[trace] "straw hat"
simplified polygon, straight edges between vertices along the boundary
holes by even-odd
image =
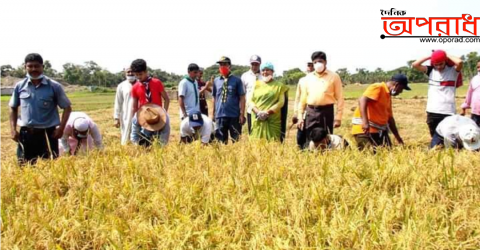
[[[142,127],[150,131],[157,131],[161,130],[165,126],[167,117],[166,113],[164,109],[158,105],[150,103],[142,106],[137,112],[137,114],[138,124]]]

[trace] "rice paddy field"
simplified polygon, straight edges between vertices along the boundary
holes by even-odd
[[[285,144],[262,142],[250,142],[246,135],[237,144],[202,146],[197,143],[180,146],[178,106],[175,100],[171,105],[172,132],[169,145],[148,150],[131,145],[121,147],[119,130],[113,126],[113,94],[70,93],[74,111],[86,111],[100,127],[104,139],[105,149],[73,157],[62,157],[54,161],[41,161],[35,166],[17,167],[15,155],[16,145],[10,138],[7,103],[9,98],[1,98],[1,249],[480,249],[480,153],[450,150],[430,151],[426,148],[430,139],[425,121],[426,85],[413,83],[414,90],[395,99],[393,108],[398,127],[406,145],[380,151],[376,154],[350,149],[344,151],[311,153],[298,151],[295,143],[296,129],[289,130]],[[334,132],[343,136],[354,144],[350,134],[352,113],[365,86],[348,86],[345,90],[347,98],[342,127]],[[463,102],[466,87],[459,89],[457,103]],[[293,93],[289,104],[291,117],[293,105]]]

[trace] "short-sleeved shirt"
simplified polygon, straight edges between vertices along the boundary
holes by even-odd
[[[16,83],[11,99],[10,98],[9,106],[14,108],[21,107],[21,112],[20,123],[17,125],[35,128],[48,128],[60,125],[60,119],[57,106],[63,109],[71,106],[71,102],[66,95],[61,85],[57,82],[44,76],[41,82],[36,88],[28,78]]]
[[[158,79],[154,78],[151,78],[148,82],[151,95],[151,101],[148,101],[147,97],[146,96],[146,85],[143,83],[139,81],[136,82],[132,88],[131,94],[133,98],[139,99],[138,100],[138,108],[139,108],[145,104],[149,103],[153,103],[162,106],[162,97],[161,93],[164,91],[164,87],[162,82]]]
[[[426,111],[430,113],[445,114],[450,115],[456,113],[455,97],[456,89],[457,88],[463,85],[462,80],[462,74],[456,71],[455,67],[451,66],[446,66],[444,70],[440,72],[431,66],[427,66],[427,73],[429,79],[428,98]]]
[[[371,100],[367,105],[367,113],[369,121],[374,123],[380,126],[384,126],[388,124],[388,120],[393,116],[390,91],[385,83],[376,83],[370,85],[365,91],[362,95]],[[364,132],[360,124],[356,124],[352,121],[353,124],[352,129],[352,134],[363,134]],[[357,107],[354,113],[353,120],[357,119],[361,119],[360,107]],[[378,133],[378,129],[370,126],[370,133]]]
[[[227,117],[231,118],[240,116],[240,97],[245,95],[245,92],[243,84],[240,78],[230,75],[227,81],[227,91],[225,101],[223,97],[224,91],[223,89],[224,85],[224,78],[223,76],[215,78],[213,88],[213,95],[215,99],[215,118],[223,118]]]
[[[178,95],[184,97],[184,101],[185,107],[187,114],[188,115],[195,112],[200,112],[200,97],[199,93],[198,84],[196,80],[192,81],[191,79],[184,78],[179,82],[178,89]],[[182,115],[181,109],[180,111],[180,115]]]

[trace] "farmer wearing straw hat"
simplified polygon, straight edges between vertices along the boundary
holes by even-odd
[[[103,148],[102,139],[98,126],[95,123],[86,113],[80,112],[72,112],[67,123],[62,137],[59,141],[60,145],[59,152],[60,150],[60,155],[64,154],[68,154],[75,155],[82,151],[84,152],[94,147],[94,143],[96,148],[101,149]]]
[[[455,101],[456,89],[463,85],[462,75],[461,72],[463,65],[462,59],[448,54],[444,51],[440,50],[434,50],[430,57],[421,58],[413,63],[412,67],[428,75],[429,81],[427,105],[426,109],[427,115],[427,123],[431,136],[433,137],[437,126],[443,119],[451,115],[456,114],[456,105]],[[430,59],[430,66],[425,66],[421,64]]]
[[[169,117],[167,113],[163,108],[158,105],[149,103],[144,105],[138,110],[133,119],[134,119],[131,135],[131,140],[134,144],[141,145],[146,147],[151,146],[154,141],[158,140],[162,146],[168,144],[170,133],[170,122]],[[135,126],[136,123],[139,126]]]
[[[196,140],[201,140],[203,145],[207,145],[210,141],[214,130],[214,126],[212,120],[207,116],[198,111],[195,111],[189,114],[188,118],[183,119],[180,125],[180,129],[181,141],[183,143],[190,143]]]
[[[444,146],[447,148],[451,147],[459,149],[463,148],[470,151],[476,151],[480,149],[480,129],[475,122],[470,118],[458,115],[454,115],[446,118],[439,123],[436,129],[434,136],[431,141],[430,148],[434,148],[440,146]]]
[[[10,122],[12,139],[18,142],[17,157],[20,164],[28,162],[35,163],[38,158],[56,158],[59,152],[58,141],[62,136],[71,111],[71,102],[67,97],[61,85],[57,82],[43,75],[44,66],[42,57],[39,54],[33,53],[27,55],[25,59],[25,69],[27,73],[27,77],[16,84],[11,98],[9,104],[10,108]],[[59,114],[57,107],[61,107],[64,111],[60,122]],[[21,116],[18,120],[18,109],[21,105]],[[20,132],[17,131],[17,118],[20,126]]]
[[[398,95],[404,91],[402,90],[411,90],[408,85],[408,81],[406,76],[402,74],[396,74],[386,83],[377,83],[370,85],[359,99],[359,106],[355,111],[352,120],[352,134],[354,135],[358,148],[361,150],[368,146],[373,146],[375,148],[379,146],[391,146],[391,142],[388,133],[389,129],[393,133],[395,137],[400,144],[404,143],[398,132],[393,115],[391,98]]]

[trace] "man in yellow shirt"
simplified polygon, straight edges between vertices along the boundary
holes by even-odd
[[[292,123],[297,125],[298,121],[298,109],[300,101],[301,94],[301,90],[304,82],[307,76],[305,76],[301,78],[300,78],[298,82],[297,87],[294,106],[293,111],[294,113],[292,119]],[[298,145],[300,149],[305,149],[307,145],[306,144],[306,133],[304,129],[302,129],[298,128],[297,133],[297,145]],[[314,67],[312,62],[308,62],[307,64],[306,75],[310,74],[314,71]]]
[[[327,69],[326,68],[327,61],[325,52],[317,51],[312,54],[311,58],[315,69],[314,73],[307,75],[301,89],[301,95],[298,110],[297,117],[299,121],[298,125],[299,129],[305,129],[307,134],[307,141],[310,141],[310,131],[314,128],[321,127],[328,131],[329,134],[333,134],[333,127],[337,128],[341,126],[341,122],[344,105],[343,89],[341,80],[338,74]],[[334,115],[334,104],[337,103],[337,111]],[[303,115],[306,111],[305,119]]]
[[[392,96],[396,96],[403,92],[403,90],[410,90],[407,77],[402,74],[396,74],[386,83],[375,83],[370,85],[359,99],[359,106],[355,111],[352,120],[352,134],[354,135],[358,148],[361,150],[367,146],[372,145],[374,148],[380,146],[392,146],[388,134],[389,129],[392,132],[399,143],[403,145],[403,140],[399,135],[393,115],[392,108]]]

